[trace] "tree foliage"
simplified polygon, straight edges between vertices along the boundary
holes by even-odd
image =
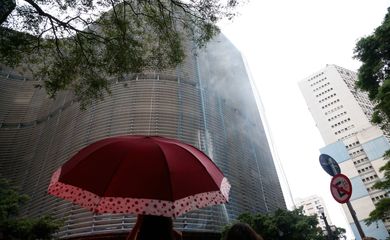
[[[334,230],[334,232],[332,228],[333,233],[332,231],[332,239],[335,240],[343,239],[344,240],[346,239],[345,232],[346,234],[346,230],[344,228],[336,227]]]
[[[374,102],[375,106],[372,122],[378,124],[385,132],[390,133],[390,55],[390,8],[389,8],[382,24],[376,28],[373,34],[362,38],[358,41],[354,50],[354,57],[362,62],[362,64],[358,71],[358,79],[357,86],[361,89],[367,91],[370,99]]]
[[[109,78],[120,78],[129,73],[136,73],[146,70],[158,70],[175,67],[182,62],[185,56],[185,41],[191,41],[190,46],[195,48],[204,46],[219,30],[215,23],[224,18],[231,19],[235,14],[235,9],[239,3],[239,0],[103,0],[57,0],[53,1],[45,0],[24,0],[18,2],[5,21],[1,22],[0,35],[0,63],[13,67],[20,65],[25,66],[34,74],[36,78],[41,79],[50,97],[54,97],[60,90],[69,89],[73,90],[84,107],[93,100],[102,98],[104,93],[109,91]],[[11,11],[0,11],[1,20]],[[5,4],[11,5],[12,0],[5,0]]]
[[[362,89],[368,92],[370,98],[375,104],[374,112],[372,118],[372,122],[378,124],[385,133],[390,134],[390,7],[389,7],[381,25],[377,27],[371,35],[361,38],[357,43],[354,51],[355,55],[354,57],[362,62],[362,66],[358,69],[358,78],[357,86]],[[366,221],[367,225],[376,221],[390,217],[390,201],[387,197],[377,202],[375,210],[370,213],[369,217]],[[384,180],[377,183],[373,186],[377,189],[388,191],[390,188],[390,164],[389,161],[379,170],[384,172]],[[386,152],[385,157],[388,161],[390,157],[390,151]]]
[[[49,216],[45,216],[35,219],[18,217],[19,209],[21,205],[26,203],[28,196],[23,194],[18,194],[18,189],[12,186],[7,180],[0,178],[0,235],[5,239],[21,239],[25,240],[42,239],[52,239],[52,234],[58,230],[62,224]]]
[[[370,213],[369,218],[365,220],[367,224],[371,224],[379,220],[383,220],[389,218],[390,216],[390,198],[381,198],[375,205],[375,209]],[[389,193],[390,185],[390,161],[388,161],[390,158],[390,150],[388,150],[385,154],[385,159],[387,159],[387,163],[383,166],[380,169],[381,173],[383,170],[384,174],[384,177],[382,181],[377,182],[372,186],[376,189],[383,190]]]
[[[303,239],[314,240],[321,240],[325,239],[321,228],[317,227],[318,222],[316,216],[308,216],[304,215],[301,208],[290,211],[282,209],[277,210],[271,214],[257,214],[253,215],[248,213],[241,214],[238,218],[238,221],[243,222],[248,224],[265,239],[270,240],[299,240]],[[341,228],[337,228],[337,236],[345,234],[345,230]],[[229,228],[229,225],[224,230],[222,236],[226,233]]]

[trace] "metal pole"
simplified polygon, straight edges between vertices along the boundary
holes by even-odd
[[[327,233],[327,239],[329,240],[333,240],[333,237],[332,239],[333,234],[330,227],[328,223],[325,215],[324,212],[321,212],[322,218],[324,221]]]
[[[346,204],[347,204],[348,208],[353,219],[359,233],[359,234],[362,239],[365,238],[365,235],[358,220],[356,216],[356,213],[353,208],[349,200]]]

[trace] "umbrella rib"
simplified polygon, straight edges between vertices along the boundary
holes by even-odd
[[[107,146],[114,143],[119,140],[113,141],[108,141],[112,139],[103,139],[102,141],[108,140],[106,141],[108,142],[104,142],[100,147],[99,145],[100,150],[102,148],[108,147]],[[75,156],[86,150],[88,147],[88,151],[96,142],[89,145],[85,146],[78,150]],[[72,168],[76,168],[78,166],[83,162],[81,161],[77,161]],[[91,151],[83,158],[86,158],[93,154],[94,152],[95,151]],[[67,164],[68,166],[70,162],[66,162],[62,167],[63,169],[67,167]],[[66,172],[65,172],[61,175],[66,175]],[[72,160],[74,156],[70,159]]]
[[[174,202],[174,198],[172,188],[172,181],[170,169],[167,161],[164,161],[164,162],[169,174],[168,173],[169,179],[169,181],[170,185],[169,183],[170,189],[169,188],[170,193],[169,194],[171,197],[172,202]],[[163,149],[160,147],[158,143],[156,143],[156,144],[165,157],[165,153]]]
[[[110,186],[112,181],[113,181],[113,177],[117,174],[116,173],[122,164],[123,162],[123,160],[122,156],[127,155],[128,151],[126,151],[122,154],[121,158],[122,160],[120,160],[116,167],[114,171],[112,171],[112,176],[111,174],[110,180],[104,189],[105,189],[104,192],[99,200],[100,203],[102,197],[103,198],[104,198],[106,194],[107,190],[108,192],[109,186]]]
[[[205,155],[208,159],[221,174],[222,175],[222,180],[223,178],[224,177],[221,171],[215,163],[208,156],[200,150],[198,150],[201,154]],[[183,149],[188,153],[193,156],[194,156],[193,152],[187,148],[187,146],[183,144],[178,145],[182,147],[182,149]],[[208,171],[207,167],[203,164],[203,162],[199,160],[200,161],[198,161],[201,165],[206,171],[207,173]],[[215,185],[219,188],[222,186],[220,186],[222,182],[222,181],[221,179],[221,182],[220,183],[216,183],[215,181],[212,182],[216,184]]]
[[[191,148],[193,148],[195,152],[197,151],[201,154],[205,155],[205,156],[209,161],[221,174],[221,175],[223,179],[224,175],[222,171],[220,169],[211,158],[202,151],[201,150],[194,147],[188,144],[181,143],[177,142],[172,143],[171,140],[162,138],[164,139],[160,139],[165,143],[172,144],[176,144],[176,145],[181,147],[183,149],[189,154],[194,156],[194,154]],[[204,165],[202,161],[199,161],[201,164],[203,168],[207,170],[206,166]],[[190,148],[191,150],[189,150]]]
[[[223,172],[220,169],[214,162],[214,161],[203,152],[200,150],[188,144],[182,143],[177,141],[173,141],[170,139],[163,138],[159,137],[156,141],[160,141],[166,144],[174,145],[179,146],[189,154],[194,157],[197,158],[194,153],[195,151],[195,153],[199,152],[199,154],[204,155],[210,163],[210,164],[214,166],[214,168],[218,171],[221,178],[220,182],[218,184],[216,181],[213,181],[213,184],[219,188],[222,186],[222,183],[224,176]],[[208,171],[208,169],[203,162],[199,160],[198,163],[199,162],[202,168],[206,170],[207,173]],[[159,148],[161,149],[160,145]],[[212,178],[215,180],[214,177]]]
[[[90,153],[72,157],[74,163],[67,168],[78,166],[83,158],[89,158],[88,162],[79,171],[77,177],[84,170],[91,171],[89,164],[92,164],[99,169],[103,169],[105,179],[97,182],[85,182],[86,189],[60,182],[59,178],[65,164],[53,174],[52,181],[49,187],[49,194],[66,199],[96,212],[138,212],[140,208],[145,213],[171,216],[176,217],[191,210],[226,202],[228,198],[230,185],[217,165],[202,151],[191,145],[161,138],[146,136],[151,140],[144,148],[140,149],[143,157],[139,158],[144,162],[134,165],[129,161],[133,161],[135,156],[130,154],[133,150],[137,151],[139,146],[135,145],[131,147],[124,143],[114,147],[115,153],[98,157],[90,156]],[[142,199],[142,195],[124,194],[120,191],[115,195],[117,187],[122,187],[123,181],[122,176],[126,176],[129,168],[134,169],[152,169],[157,181],[163,180],[165,185],[157,188],[154,182],[149,181],[149,177],[141,172],[145,181],[151,182],[154,190],[161,195],[160,198],[149,193],[150,197]],[[193,190],[185,194],[178,193],[175,191],[187,185],[180,185],[181,181],[197,181],[196,177],[202,175],[208,179],[198,183]],[[108,140],[102,144],[98,143],[93,146],[106,151],[115,141]],[[145,149],[154,150],[153,154],[149,155],[143,152]],[[90,176],[97,177],[101,175],[97,171]],[[194,173],[194,177],[190,177],[189,172]],[[109,169],[103,167],[109,163]],[[197,171],[206,171],[199,175]],[[80,150],[76,155],[80,154],[84,150]],[[138,187],[144,187],[140,182]],[[184,196],[179,199],[174,198],[179,196]],[[67,186],[71,189],[64,191]],[[114,157],[114,161],[107,163]],[[123,136],[132,140],[132,137]],[[113,182],[119,185],[113,186]],[[190,163],[185,161],[189,158]],[[158,163],[154,161],[164,161]],[[162,195],[160,191],[165,191]],[[136,205],[136,210],[132,209]],[[174,162],[168,161],[169,158]],[[156,165],[160,166],[157,170]]]

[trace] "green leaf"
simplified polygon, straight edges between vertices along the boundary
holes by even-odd
[[[96,100],[101,100],[106,93],[110,93],[110,79],[121,78],[127,74],[138,73],[146,70],[151,71],[172,70],[184,61],[186,52],[192,53],[192,47],[201,48],[219,32],[216,22],[224,18],[232,18],[235,14],[235,9],[241,1],[234,0],[224,1],[193,1],[161,0],[149,1],[133,0],[108,0],[42,1],[25,0],[17,3],[15,9],[6,21],[1,21],[0,34],[0,62],[12,67],[27,66],[36,79],[41,79],[49,97],[55,98],[59,91],[68,90],[73,91],[80,102],[81,108],[85,108]],[[192,41],[191,49],[185,49],[187,41]]]
[[[357,43],[354,50],[354,57],[362,62],[362,64],[358,71],[358,77],[357,86],[362,90],[367,91],[371,100],[374,100],[375,106],[375,111],[372,117],[372,122],[380,126],[383,131],[390,133],[390,54],[390,8],[388,8],[388,12],[385,17],[383,23],[375,29],[375,31],[371,35],[361,38]]]

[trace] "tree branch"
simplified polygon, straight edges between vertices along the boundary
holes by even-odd
[[[78,33],[90,35],[92,35],[97,38],[104,40],[107,40],[104,37],[94,33],[81,30],[75,27],[70,24],[70,21],[66,22],[62,21],[59,19],[50,14],[46,13],[41,7],[32,0],[23,0],[32,6],[37,12],[40,16],[43,16],[48,18],[53,24],[53,20],[60,26],[64,28],[65,29],[70,29]]]
[[[0,25],[4,22],[5,22],[7,18],[15,8],[16,6],[16,5],[15,1],[11,0],[2,0],[0,12]]]
[[[57,52],[61,59],[62,57],[63,59],[63,55],[59,47],[59,45],[58,38],[56,32],[56,28],[55,30],[56,26],[54,24],[53,20],[50,18],[49,18],[52,28],[51,28],[55,37],[55,43]]]

